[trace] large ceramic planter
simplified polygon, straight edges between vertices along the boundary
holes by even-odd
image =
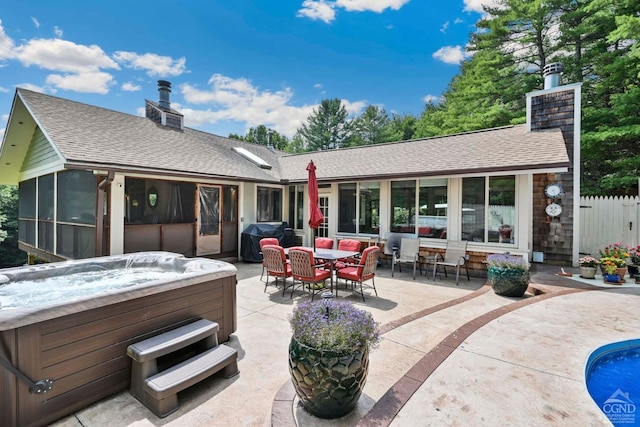
[[[346,355],[337,353],[333,351],[316,349],[303,345],[292,337],[289,348],[289,369],[294,387],[302,405],[310,413],[321,418],[337,418],[345,415],[354,410],[366,382],[369,361],[368,348],[356,350]]]
[[[590,279],[594,279],[597,271],[597,267],[580,267],[580,272],[581,272],[580,276],[583,278]]]
[[[503,296],[514,297],[522,297],[526,291],[529,283],[529,272],[521,269],[515,269],[490,266],[488,269],[488,280],[496,294]]]

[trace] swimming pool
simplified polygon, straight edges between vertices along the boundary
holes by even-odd
[[[598,406],[615,426],[630,426],[640,424],[640,414],[636,415],[637,407],[640,403],[640,339],[636,339],[608,344],[599,348],[592,352],[587,361],[585,371],[586,384],[589,393]]]

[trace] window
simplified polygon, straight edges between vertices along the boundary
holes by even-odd
[[[357,199],[356,194],[357,183],[347,183],[345,184],[339,184],[338,194],[339,192],[339,199],[338,232],[349,233],[356,233],[356,201]]]
[[[54,174],[49,174],[38,178],[38,243],[37,247],[49,252],[53,252],[54,219],[53,215],[54,209]]]
[[[415,225],[410,224],[410,219],[414,218],[416,210],[416,180],[408,181],[393,181],[391,184],[391,214],[392,221],[390,229],[393,232],[415,233]]]
[[[364,182],[362,183],[350,183],[340,184],[338,189],[339,195],[339,205],[338,232],[349,233],[378,234],[380,197],[380,186],[379,182]]]
[[[359,212],[358,231],[359,233],[378,234],[379,230],[380,188],[380,182],[365,182],[359,184]]]
[[[392,219],[390,231],[417,234],[421,237],[430,238],[446,238],[447,224],[447,179],[442,177],[437,179],[428,179],[404,181],[395,181],[391,183]]]
[[[36,179],[35,178],[19,183],[19,197],[18,201],[19,207],[19,241],[35,246],[36,202]]]
[[[58,222],[66,222],[78,224],[85,224],[95,226],[95,216],[97,189],[96,178],[91,171],[73,170],[58,173],[57,188],[58,197],[57,208],[57,218]]]
[[[419,180],[418,221],[411,221],[412,224],[417,224],[419,237],[432,238],[446,238],[447,224],[447,178],[439,179],[427,179]]]
[[[515,176],[501,176],[497,177],[484,177],[464,178],[462,186],[462,239],[477,242],[504,243],[514,243],[514,234],[516,225],[515,192]]]
[[[96,213],[97,179],[91,171],[74,170],[57,173],[57,245],[56,252],[68,258],[81,259],[95,256],[95,233]]]
[[[262,222],[273,222],[282,220],[282,189],[267,187],[257,187],[257,221]]]
[[[299,229],[299,230],[303,229],[304,205],[304,186],[289,186],[289,226],[292,228]]]

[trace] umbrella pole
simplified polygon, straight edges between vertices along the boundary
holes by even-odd
[[[315,253],[316,249],[316,243],[317,229],[315,228],[313,228],[312,238],[313,240],[313,250]]]

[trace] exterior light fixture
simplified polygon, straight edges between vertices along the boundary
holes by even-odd
[[[328,321],[330,313],[330,308],[332,307],[333,299],[333,295],[331,291],[325,291],[321,294],[322,302],[322,303],[326,310],[326,311],[325,317]]]

